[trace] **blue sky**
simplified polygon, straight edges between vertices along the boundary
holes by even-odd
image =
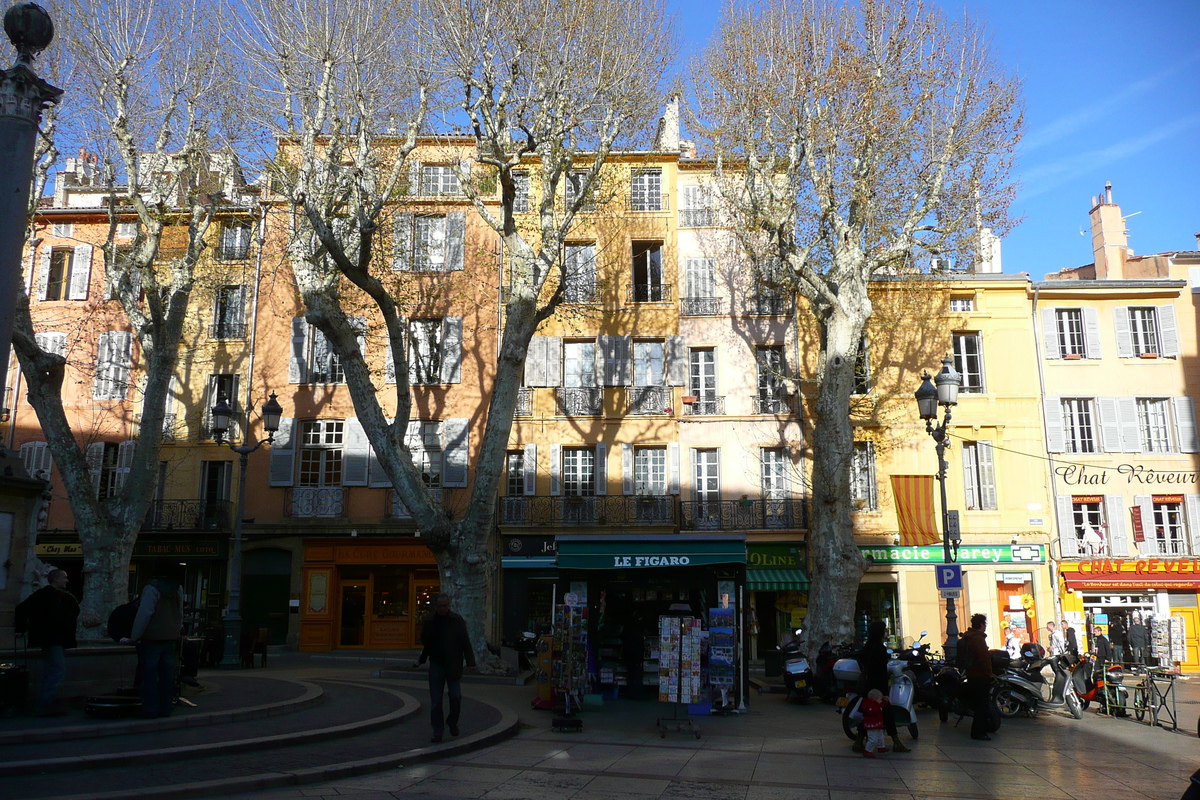
[[[966,11],[987,24],[997,57],[1016,71],[1024,82],[1027,117],[1026,136],[1019,153],[1017,176],[1023,187],[1012,211],[1024,221],[1003,240],[1004,272],[1028,272],[1033,276],[1093,262],[1087,218],[1091,197],[1101,193],[1106,181],[1112,181],[1114,198],[1128,219],[1131,246],[1137,254],[1198,249],[1193,233],[1200,232],[1200,53],[1195,36],[1200,27],[1200,3],[1195,0],[1151,0],[1141,3],[1106,0],[971,0],[939,3],[952,15]],[[679,19],[685,54],[707,41],[719,16],[720,0],[669,0]]]

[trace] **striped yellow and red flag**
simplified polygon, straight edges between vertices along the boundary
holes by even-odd
[[[899,526],[901,544],[907,546],[920,546],[937,544],[941,539],[936,522],[933,491],[934,475],[892,475],[891,480]]]

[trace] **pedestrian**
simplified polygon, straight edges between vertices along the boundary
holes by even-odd
[[[1093,627],[1093,650],[1097,663],[1097,668],[1100,674],[1104,674],[1104,670],[1106,663],[1111,662],[1114,657],[1114,652],[1110,641],[1104,634],[1103,629],[1099,626]]]
[[[15,607],[14,632],[28,634],[28,644],[42,649],[43,661],[43,673],[36,714],[40,716],[61,716],[67,713],[58,699],[57,692],[66,677],[65,649],[77,647],[76,623],[80,610],[77,600],[66,590],[69,580],[67,573],[60,569],[52,569],[47,576],[47,583]]]
[[[872,690],[877,690],[886,697],[889,689],[889,678],[887,666],[891,657],[884,642],[887,630],[886,624],[881,620],[875,620],[869,624],[866,642],[858,657],[864,689],[868,693]],[[910,748],[906,746],[900,741],[893,708],[887,705],[882,712],[884,727],[892,742],[892,749],[898,753],[910,752]],[[852,745],[855,752],[865,752],[865,738],[860,738]]]
[[[1068,620],[1064,619],[1061,622],[1062,632],[1065,640],[1067,651],[1077,659],[1080,654],[1080,650],[1076,630],[1070,626]]]
[[[1006,648],[1008,653],[1012,660],[1017,661],[1021,656],[1021,649],[1022,641],[1014,626],[1009,626],[1006,644]]]
[[[170,575],[160,574],[151,580],[143,591],[130,637],[120,640],[124,644],[136,644],[138,656],[139,692],[142,704],[140,715],[144,717],[167,717],[173,712],[178,664],[178,651],[183,622],[182,595],[179,584]]]
[[[987,617],[983,614],[974,614],[970,620],[971,627],[959,642],[959,646],[967,649],[965,674],[967,678],[967,696],[973,715],[970,735],[972,739],[986,741],[992,738],[988,735],[991,688],[993,674],[991,660],[986,641]]]
[[[1149,633],[1139,613],[1135,614],[1128,631],[1128,644],[1130,652],[1130,659],[1134,664],[1143,665],[1148,664],[1147,651],[1149,643]]]
[[[1127,634],[1124,616],[1115,614],[1109,626],[1108,635],[1113,651],[1113,658],[1115,663],[1124,663],[1126,654]]]
[[[1062,655],[1067,651],[1065,639],[1062,633],[1056,629],[1055,623],[1050,621],[1046,624],[1048,636],[1048,650],[1051,657]]]
[[[434,598],[434,612],[423,620],[421,638],[423,648],[416,666],[428,660],[430,664],[428,678],[430,698],[430,715],[433,732],[431,742],[442,742],[444,726],[448,726],[451,736],[458,736],[461,707],[461,681],[464,659],[468,668],[475,669],[476,663],[464,618],[452,611],[450,596],[442,592]],[[443,692],[449,696],[449,714],[443,714]]]
[[[866,734],[865,743],[863,753],[864,757],[875,758],[877,753],[888,753],[884,738],[884,716],[890,705],[888,699],[877,689],[871,689],[861,703],[861,711],[863,715],[862,726]]]

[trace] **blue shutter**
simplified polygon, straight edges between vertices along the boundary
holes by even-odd
[[[280,426],[274,437],[271,448],[269,471],[269,485],[273,487],[289,487],[294,485],[295,460],[296,456],[295,447],[295,437],[297,422],[294,418],[283,417],[280,421]]]
[[[465,418],[450,418],[444,422],[445,454],[443,472],[443,487],[466,487],[468,479],[469,447],[469,420]]]

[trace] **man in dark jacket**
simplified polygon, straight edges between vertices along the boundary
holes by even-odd
[[[60,716],[66,713],[57,702],[57,692],[65,678],[65,649],[77,647],[75,631],[80,609],[77,601],[66,589],[68,582],[67,572],[55,568],[47,576],[48,584],[32,594],[15,608],[15,632],[28,634],[30,646],[42,647],[44,668],[42,683],[36,713],[40,716]]]
[[[1067,620],[1063,619],[1061,623],[1061,628],[1065,639],[1067,651],[1077,658],[1079,657],[1080,651],[1076,630],[1070,626]]]
[[[174,705],[179,642],[182,630],[182,595],[178,583],[171,577],[159,575],[144,587],[131,635],[121,643],[136,643],[138,650],[138,667],[140,675],[139,692],[142,700],[141,717],[165,717],[171,715]]]
[[[863,695],[874,689],[878,690],[886,697],[889,692],[889,678],[887,667],[891,657],[884,642],[886,631],[886,624],[881,620],[875,620],[870,623],[866,642],[858,657],[863,681]],[[899,740],[894,711],[891,705],[884,705],[883,710],[883,719],[887,735],[891,737],[893,751],[901,753],[911,751]],[[856,741],[853,749],[857,752],[865,751],[865,741]]]
[[[971,629],[960,639],[959,646],[967,648],[968,653],[966,671],[968,699],[972,710],[971,738],[977,740],[990,740],[988,733],[988,720],[992,678],[993,676],[991,658],[986,642],[986,632],[987,620],[984,614],[976,614],[971,617]]]
[[[443,737],[443,726],[448,726],[452,736],[458,736],[461,707],[461,680],[464,660],[469,668],[474,669],[476,665],[464,618],[451,611],[451,597],[443,593],[436,596],[434,603],[434,613],[423,620],[421,638],[423,649],[417,663],[418,667],[428,659],[430,663],[428,681],[430,697],[430,715],[433,732],[431,742],[440,742]],[[449,714],[443,715],[443,692],[449,695]]]
[[[1113,659],[1115,663],[1123,663],[1125,660],[1125,651],[1127,639],[1125,620],[1123,615],[1114,615],[1110,623],[1108,635],[1113,651]]]
[[[1113,648],[1108,638],[1104,635],[1103,630],[1100,626],[1094,626],[1093,631],[1093,651],[1097,661],[1097,669],[1103,674],[1106,663],[1111,663],[1114,658],[1114,653]]]
[[[1133,621],[1128,630],[1129,657],[1132,663],[1142,665],[1148,663],[1147,654],[1147,648],[1149,644],[1149,633],[1140,616],[1135,614]]]

